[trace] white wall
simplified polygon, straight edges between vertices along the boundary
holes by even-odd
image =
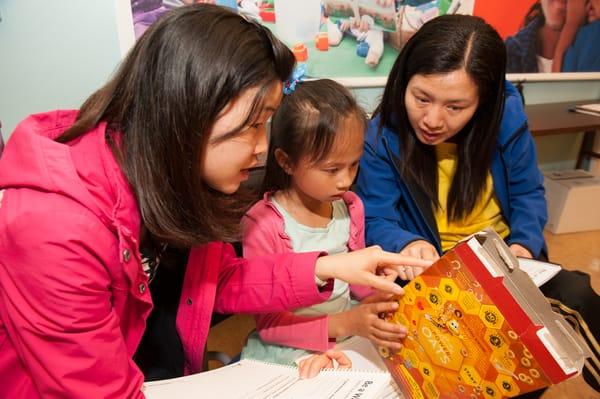
[[[77,108],[92,92],[103,84],[114,70],[121,58],[116,18],[116,2],[130,2],[126,0],[0,0],[0,102],[0,119],[3,124],[3,135],[6,139],[19,121],[29,114],[60,108]]]
[[[123,11],[128,9],[131,0],[0,0],[0,99],[0,119],[3,123],[3,134],[6,139],[19,121],[29,114],[59,108],[77,108],[87,96],[104,83],[117,66],[121,58],[122,48],[126,48],[131,39],[123,29],[128,21]],[[526,83],[524,93],[528,104],[596,98],[600,100],[600,81],[574,81],[564,82]],[[573,168],[582,135],[556,135],[536,139],[541,167],[545,169]],[[382,92],[381,88],[353,90],[360,102],[367,110],[372,110]]]

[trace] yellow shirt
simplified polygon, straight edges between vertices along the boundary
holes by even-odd
[[[440,206],[435,213],[438,230],[440,235],[442,248],[444,252],[455,246],[458,241],[487,227],[493,228],[502,238],[506,238],[510,232],[509,227],[503,217],[499,203],[493,191],[492,175],[488,173],[486,180],[486,186],[482,195],[471,213],[461,220],[448,222],[447,215],[447,199],[451,183],[455,172],[457,161],[456,143],[443,143],[436,146],[436,152],[438,163],[438,195]]]

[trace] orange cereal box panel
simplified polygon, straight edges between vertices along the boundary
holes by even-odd
[[[408,326],[408,335],[401,350],[395,354],[384,348],[379,348],[380,355],[407,398],[483,398],[490,399],[507,398],[533,391],[564,380],[581,371],[585,357],[589,355],[589,348],[563,319],[553,312],[541,292],[524,272],[518,269],[518,263],[500,237],[491,230],[485,230],[467,241],[460,243],[422,274],[405,286],[405,295],[396,298],[400,306],[397,312],[385,315],[385,319]]]

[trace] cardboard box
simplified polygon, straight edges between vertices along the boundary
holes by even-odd
[[[570,171],[550,172],[544,173],[544,184],[546,192],[546,198],[548,205],[548,222],[545,228],[556,234],[595,230],[600,229],[600,177],[582,170],[568,170]]]
[[[399,303],[397,310],[380,316],[389,322],[404,325],[409,331],[400,351],[394,352],[385,347],[379,347],[378,351],[405,398],[438,399],[502,399],[534,391],[570,378],[581,372],[586,358],[592,355],[589,347],[562,316],[552,310],[548,301],[529,276],[520,268],[519,263],[501,237],[491,230],[487,229],[458,244],[419,276],[409,282],[404,288],[406,294],[392,298]]]

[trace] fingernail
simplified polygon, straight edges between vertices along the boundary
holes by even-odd
[[[397,285],[394,288],[393,292],[398,295],[403,295],[404,293],[404,289],[401,287]]]

